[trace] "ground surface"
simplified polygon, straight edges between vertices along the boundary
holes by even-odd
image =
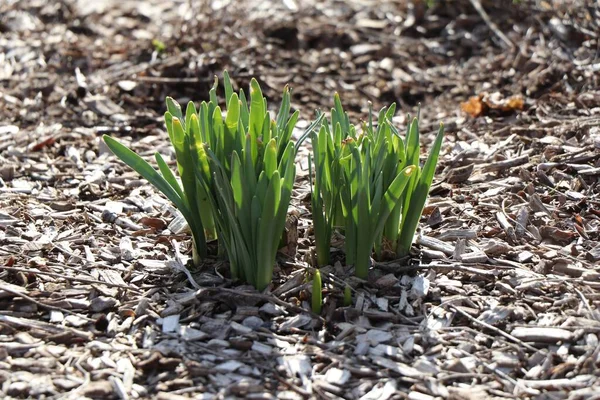
[[[489,398],[600,399],[600,244],[600,108],[599,7],[591,1],[431,1],[430,9],[419,1],[271,1],[252,6],[228,1],[81,1],[3,0],[0,9],[0,398],[210,398],[485,399]],[[323,270],[328,287],[322,320],[307,312],[305,275],[312,245],[306,171],[301,171],[294,200],[298,239],[281,255],[273,286],[265,295],[230,282],[225,264],[216,260],[189,279],[174,259],[177,250],[186,256],[191,240],[173,224],[174,210],[157,192],[106,152],[99,139],[106,132],[127,142],[146,156],[155,150],[172,157],[161,120],[164,97],[203,100],[214,77],[225,68],[243,88],[256,76],[273,104],[287,82],[294,88],[294,107],[301,108],[304,125],[314,109],[331,107],[333,91],[339,91],[353,118],[365,118],[368,100],[378,108],[396,100],[403,115],[422,103],[424,145],[430,144],[435,125],[443,119],[448,131],[432,194],[411,259],[376,263],[367,283],[354,279],[336,250],[336,265]],[[344,280],[353,286],[353,307],[341,308],[340,288]],[[158,53],[152,39],[162,40],[166,48]]]

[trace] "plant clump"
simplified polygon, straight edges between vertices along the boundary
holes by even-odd
[[[209,92],[209,99],[197,105],[190,101],[184,111],[176,101],[169,97],[166,101],[165,125],[176,156],[177,176],[158,152],[154,156],[158,170],[137,154],[110,136],[104,135],[104,141],[114,154],[146,179],[174,203],[191,229],[193,262],[197,266],[208,254],[207,239],[218,239],[219,253],[227,256],[232,277],[262,290],[270,284],[296,175],[295,157],[302,140],[312,138],[313,153],[310,160],[311,200],[318,266],[330,264],[330,245],[333,229],[339,229],[345,236],[346,263],[354,265],[357,277],[366,278],[373,250],[379,255],[384,244],[393,247],[400,257],[408,253],[431,185],[443,137],[442,124],[426,162],[420,167],[419,115],[409,123],[404,140],[392,123],[396,105],[381,109],[374,123],[372,109],[360,132],[351,123],[336,93],[330,121],[320,112],[296,143],[292,142],[292,133],[299,117],[299,111],[291,112],[291,90],[285,86],[278,114],[272,119],[259,84],[255,79],[251,79],[248,95],[241,89],[236,93],[226,71],[224,77],[225,110],[220,107],[217,96],[218,78]],[[314,292],[320,284],[318,271],[315,275]],[[317,309],[320,302],[315,296],[313,308]]]
[[[373,250],[380,255],[384,243],[400,257],[408,254],[433,178],[442,142],[444,130],[441,125],[430,153],[424,165],[420,167],[419,115],[409,123],[404,140],[392,122],[396,109],[395,103],[382,109],[374,123],[372,108],[367,122],[362,124],[361,133],[351,124],[337,93],[334,97],[334,107],[331,111],[331,122],[322,124],[318,133],[312,133],[313,154],[310,165],[314,164],[314,178],[311,182],[311,199],[317,258],[319,266],[330,264],[329,250],[333,229],[338,228],[343,231],[345,238],[346,263],[355,265],[356,276],[366,279]]]

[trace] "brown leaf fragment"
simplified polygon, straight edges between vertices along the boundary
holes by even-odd
[[[440,225],[443,221],[443,217],[439,208],[440,207],[433,207],[432,209],[426,210],[429,212],[426,214],[424,209],[423,215],[430,215],[427,221],[427,224],[431,227],[435,227]]]
[[[515,95],[513,96],[512,96],[507,99],[503,108],[504,111],[515,110],[522,110],[524,107],[524,102],[523,98],[519,95]]]
[[[76,208],[75,204],[69,201],[57,201],[49,203],[49,205],[53,210],[60,211],[68,211],[72,210]]]
[[[191,375],[195,377],[202,376],[207,376],[211,373],[212,369],[201,364],[201,363],[194,361],[190,360],[186,360],[185,365],[187,369],[190,374]]]
[[[551,239],[558,243],[563,244],[567,244],[573,241],[577,237],[576,233],[570,231],[562,230],[556,227],[546,225],[541,227],[539,231],[542,237],[546,239]]]
[[[280,244],[281,249],[280,250],[282,253],[293,256],[296,252],[298,245],[298,241],[299,237],[298,232],[298,225],[299,219],[297,215],[292,214],[287,216],[285,226],[285,233]]]
[[[243,351],[247,351],[251,349],[253,345],[253,341],[239,338],[230,338],[229,342],[232,348]]]
[[[468,101],[461,103],[461,110],[476,118],[487,113],[488,110],[497,110],[506,113],[523,110],[524,106],[524,100],[522,96],[518,94],[508,97],[504,97],[500,92],[496,92],[492,93],[482,93],[477,96],[470,97]]]
[[[467,165],[451,169],[446,176],[446,182],[454,184],[462,183],[467,181],[471,175],[473,171],[474,167],[473,163]]]
[[[396,284],[398,283],[398,278],[393,274],[387,274],[377,279],[377,281],[373,284],[377,287],[382,289],[391,287]]]
[[[14,265],[15,261],[14,255],[13,257],[12,255],[6,260],[5,265],[5,266],[10,267],[12,267]]]
[[[461,110],[467,113],[474,118],[481,116],[487,109],[486,105],[482,101],[481,96],[471,96],[468,101],[461,103]]]
[[[159,370],[164,370],[171,371],[175,370],[178,365],[180,364],[181,360],[176,358],[168,358],[164,357],[166,358],[161,358],[158,363],[158,366]]]
[[[138,362],[136,366],[144,371],[165,370],[172,371],[180,364],[180,360],[176,358],[169,358],[165,357],[159,352],[154,352],[150,357],[145,360]]]
[[[37,142],[31,146],[31,151],[35,152],[41,150],[45,147],[52,146],[55,142],[55,137],[53,136],[48,136],[42,138]]]
[[[109,322],[105,314],[101,314],[97,319],[94,324],[95,327],[98,331],[105,332],[108,327]]]
[[[147,226],[153,228],[157,230],[164,230],[167,226],[167,224],[163,219],[159,218],[148,217],[144,217],[139,220],[139,221],[142,225]]]
[[[99,399],[100,398],[111,398],[113,391],[113,385],[108,381],[95,381],[89,383],[83,387],[82,391],[82,395],[87,397]]]
[[[579,234],[579,235],[585,239],[589,240],[589,237],[586,232],[584,228],[578,224],[575,224],[573,225],[575,229]]]

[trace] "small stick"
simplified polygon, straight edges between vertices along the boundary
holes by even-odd
[[[20,297],[43,308],[54,311],[59,311],[68,314],[75,315],[90,322],[95,322],[95,320],[84,316],[79,313],[60,307],[47,304],[45,304],[23,293],[0,284],[0,289],[12,293],[16,297]]]
[[[39,275],[43,275],[63,279],[68,281],[85,283],[92,284],[97,284],[104,285],[108,287],[115,287],[124,289],[129,290],[136,293],[141,293],[140,289],[131,286],[105,282],[99,280],[83,278],[69,277],[62,274],[29,269],[27,268],[12,267],[0,265],[0,269],[3,269],[9,271],[28,273]],[[156,287],[162,287],[161,285]]]
[[[538,352],[538,349],[533,346],[528,344],[508,333],[500,329],[493,326],[473,317],[459,308],[454,306],[455,305],[450,305],[449,307],[460,314],[473,322],[478,324],[497,333],[518,344],[533,352]]]
[[[469,0],[475,9],[480,15],[481,17],[488,26],[492,32],[502,40],[509,48],[513,49],[517,46],[504,34],[490,18],[486,11],[483,8],[479,0]]]

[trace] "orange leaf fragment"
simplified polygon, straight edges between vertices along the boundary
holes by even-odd
[[[478,117],[484,113],[486,108],[486,104],[482,102],[482,96],[471,96],[467,102],[461,102],[461,110],[469,114],[474,118]]]

